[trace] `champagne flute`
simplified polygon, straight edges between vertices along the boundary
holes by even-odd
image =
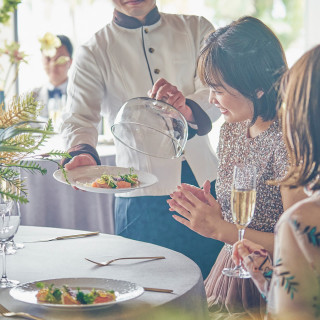
[[[0,288],[7,288],[16,286],[20,282],[15,280],[8,280],[6,273],[6,246],[8,242],[12,239],[17,231],[20,224],[20,210],[19,203],[7,198],[6,196],[1,195],[0,198],[0,241],[2,249],[2,263],[3,267],[2,272],[2,276],[0,280]]]
[[[241,242],[244,236],[245,228],[249,225],[254,214],[256,199],[256,167],[251,165],[237,165],[234,167],[231,199],[231,206],[232,216],[233,220],[237,227],[238,231],[238,238]],[[239,278],[249,278],[251,277],[250,273],[243,269],[241,261],[240,261],[239,265],[234,268],[224,268],[222,273],[227,276]]]

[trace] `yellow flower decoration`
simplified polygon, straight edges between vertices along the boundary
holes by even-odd
[[[70,62],[70,57],[66,56],[60,56],[55,62],[54,64],[57,65],[62,65],[68,62],[69,60]]]
[[[47,56],[51,57],[55,56],[57,48],[58,48],[61,46],[61,42],[59,38],[53,34],[48,32],[41,38],[39,38],[39,41],[41,45],[41,50],[45,56]]]

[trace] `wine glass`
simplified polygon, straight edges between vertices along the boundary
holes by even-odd
[[[244,236],[245,229],[251,221],[253,217],[255,208],[256,198],[256,167],[251,165],[237,165],[234,167],[231,199],[231,206],[232,216],[233,220],[237,227],[238,231],[238,237],[241,242]],[[227,276],[239,278],[249,278],[251,277],[250,273],[243,269],[241,261],[235,268],[224,268],[222,273]]]
[[[6,255],[11,255],[16,254],[17,250],[12,243],[12,241],[8,241],[6,244]],[[2,254],[2,245],[0,242],[0,254]]]
[[[14,250],[21,249],[22,249],[26,246],[21,242],[15,242],[15,240],[13,239],[9,242],[11,242],[11,246],[12,246]]]
[[[14,239],[11,239],[11,240],[7,242],[6,247],[6,254],[8,255],[12,255],[16,253],[18,249],[23,249],[25,247],[23,243],[17,242],[16,243]],[[1,249],[0,251],[1,253]]]
[[[13,238],[17,231],[20,224],[20,210],[19,203],[7,198],[6,196],[1,195],[0,198],[0,241],[2,249],[2,266],[3,264],[2,276],[0,282],[0,288],[4,288],[13,287],[20,283],[19,281],[13,280],[8,280],[6,273],[6,247],[8,242]]]

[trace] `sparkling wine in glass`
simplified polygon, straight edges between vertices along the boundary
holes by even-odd
[[[256,167],[251,165],[238,165],[234,167],[232,188],[231,197],[231,206],[232,216],[233,220],[237,227],[238,231],[238,239],[242,240],[244,236],[245,228],[248,226],[252,219],[254,214],[256,199]],[[250,273],[243,269],[241,261],[240,264],[234,268],[227,268],[223,269],[222,273],[228,276],[240,278],[251,278]]]
[[[19,203],[7,198],[6,196],[0,195],[0,242],[2,249],[2,276],[0,280],[0,288],[4,288],[13,287],[20,283],[19,281],[13,280],[8,280],[6,273],[6,248],[8,241],[12,240],[17,231],[20,224],[20,210]]]

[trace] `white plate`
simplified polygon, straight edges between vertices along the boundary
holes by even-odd
[[[107,307],[115,304],[133,299],[143,294],[144,290],[142,287],[130,282],[120,280],[116,280],[101,278],[61,278],[59,279],[54,279],[42,280],[21,284],[11,289],[10,294],[13,298],[22,302],[55,308],[67,309],[71,310],[76,309],[85,309]],[[39,289],[35,284],[41,282],[48,286],[52,284],[56,287],[60,288],[64,285],[68,285],[71,289],[75,290],[79,288],[84,291],[95,289],[108,290],[114,290],[116,295],[116,300],[105,303],[82,305],[67,305],[46,303],[38,302],[36,296]]]
[[[81,166],[69,171],[66,171],[68,179],[71,185],[83,190],[91,192],[100,193],[120,193],[133,191],[138,189],[143,188],[150,186],[154,184],[158,181],[157,177],[150,173],[144,172],[145,171],[133,170],[132,172],[138,175],[139,185],[135,187],[115,189],[111,188],[99,188],[91,187],[90,184],[98,178],[100,178],[102,174],[121,175],[130,173],[130,168],[119,167],[113,166]],[[56,180],[63,183],[67,183],[61,169],[54,172],[53,175]]]

